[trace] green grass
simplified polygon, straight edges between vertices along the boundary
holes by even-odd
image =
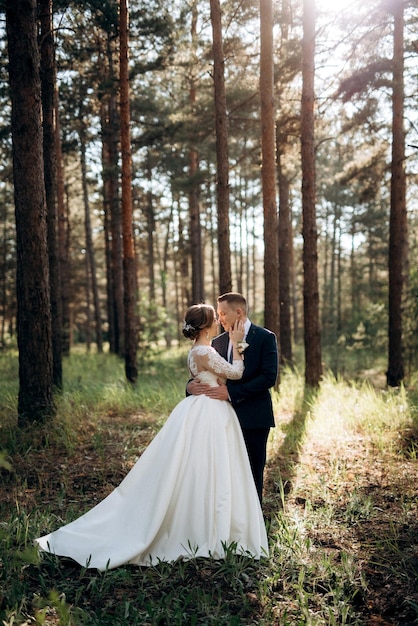
[[[0,354],[0,377],[4,376],[0,390],[0,427],[2,431],[1,447],[5,445],[9,453],[35,445],[48,446],[50,441],[62,444],[69,453],[76,443],[77,433],[74,424],[81,425],[88,424],[104,414],[114,414],[120,417],[127,417],[139,412],[143,414],[152,413],[152,420],[158,419],[163,420],[171,410],[184,396],[187,378],[186,351],[178,349],[149,361],[140,371],[138,382],[134,386],[125,380],[123,361],[114,355],[76,353],[63,361],[63,372],[64,386],[63,392],[56,395],[57,417],[44,427],[37,425],[23,433],[18,429],[16,420],[18,387],[17,376],[16,355]],[[101,436],[100,430],[96,435],[99,442]]]
[[[91,505],[91,499],[112,488],[163,423],[172,408],[183,398],[187,372],[185,350],[171,350],[142,365],[136,386],[125,383],[123,362],[109,354],[74,354],[64,362],[64,392],[57,397],[57,416],[51,423],[22,431],[16,427],[16,355],[0,354],[0,447],[1,487],[4,501],[0,502],[0,621],[3,626],[41,624],[104,626],[169,625],[273,625],[286,626],[361,625],[395,616],[403,623],[418,624],[418,595],[415,590],[418,573],[416,460],[417,424],[414,385],[394,391],[376,390],[369,383],[339,380],[327,375],[317,393],[306,392],[299,372],[283,371],[280,393],[273,395],[277,424],[270,437],[264,508],[271,554],[259,563],[228,550],[225,561],[201,559],[146,568],[127,566],[101,573],[82,568],[68,560],[45,555],[40,558],[33,546],[33,538],[76,517]],[[72,469],[80,467],[82,479],[76,485]]]

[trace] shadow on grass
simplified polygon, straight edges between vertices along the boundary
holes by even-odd
[[[295,401],[295,409],[289,419],[279,414],[276,421],[276,427],[285,437],[278,441],[280,435],[275,434],[273,442],[269,449],[268,461],[266,467],[264,492],[265,496],[263,508],[267,515],[284,504],[284,497],[292,491],[296,469],[300,461],[300,453],[304,440],[307,423],[310,418],[311,412],[319,390],[305,386]]]
[[[401,462],[396,476],[386,484],[374,481],[354,491],[349,502],[342,500],[334,510],[335,517],[348,525],[352,539],[352,545],[363,546],[362,555],[362,569],[367,579],[367,611],[385,621],[380,623],[410,626],[418,623],[418,588],[416,582],[418,578],[418,541],[417,500],[414,476],[407,464]]]

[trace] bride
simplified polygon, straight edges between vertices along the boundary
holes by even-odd
[[[160,562],[201,557],[224,558],[227,549],[258,559],[269,554],[265,525],[240,426],[236,414],[228,402],[198,395],[186,397],[176,406],[159,432],[117,488],[101,502],[73,522],[35,540],[41,550],[73,559],[83,566],[105,570],[128,564],[147,566]],[[183,334],[194,342],[187,359],[191,375],[215,386],[219,380],[242,378],[244,367],[237,345],[244,333],[242,322],[237,322],[229,334],[233,349],[233,363],[228,363],[211,346],[211,339],[218,334],[218,325],[214,308],[206,303],[190,306],[185,315]]]

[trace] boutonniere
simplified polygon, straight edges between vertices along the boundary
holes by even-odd
[[[245,351],[249,346],[249,344],[248,343],[244,341],[239,341],[241,342],[237,342],[237,349],[239,353],[239,354],[243,354]]]

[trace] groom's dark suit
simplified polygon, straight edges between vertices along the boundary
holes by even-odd
[[[274,426],[274,419],[270,389],[276,382],[278,371],[278,354],[276,337],[274,333],[261,327],[251,324],[245,341],[249,344],[244,353],[244,362],[245,368],[242,378],[238,380],[227,380],[227,386],[232,405],[236,412],[242,429],[248,452],[253,473],[260,499],[262,499],[263,475],[266,458],[266,445],[270,427]],[[229,333],[225,332],[214,339],[211,345],[227,360]]]

